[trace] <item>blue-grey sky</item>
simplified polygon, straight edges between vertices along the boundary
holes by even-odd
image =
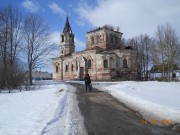
[[[62,32],[65,22],[68,13],[70,23],[72,30],[75,35],[75,40],[76,50],[79,51],[85,49],[85,42],[86,38],[85,36],[86,32],[92,29],[92,28],[102,26],[106,24],[109,24],[120,28],[120,30],[123,34],[123,37],[126,39],[143,34],[147,34],[154,37],[157,26],[167,23],[171,24],[176,31],[179,38],[180,36],[180,0],[0,0],[0,8],[11,4],[19,9],[22,14],[31,13],[36,13],[44,18],[49,25],[51,30],[52,39],[54,43],[59,44],[60,40],[60,33]],[[59,51],[55,52],[53,57],[57,57],[59,55]],[[46,70],[51,71],[51,64],[49,64],[49,68]]]

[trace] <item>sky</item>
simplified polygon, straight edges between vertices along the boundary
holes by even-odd
[[[151,0],[147,1],[143,0],[0,0],[0,7],[4,7],[10,4],[19,9],[22,14],[34,13],[39,15],[44,18],[46,22],[50,27],[50,34],[51,32],[53,42],[58,46],[60,41],[60,34],[63,30],[65,23],[67,15],[68,15],[70,24],[73,32],[75,35],[75,45],[76,51],[80,51],[85,49],[86,37],[86,33],[95,27],[99,27],[107,24],[112,25],[115,27],[119,27],[121,32],[123,33],[123,38],[128,39],[137,36],[141,34],[147,34],[150,36],[155,36],[155,32],[158,25],[164,25],[167,23],[171,24],[173,28],[176,32],[178,37],[180,37],[180,0]],[[58,57],[60,52],[58,48],[52,57]]]

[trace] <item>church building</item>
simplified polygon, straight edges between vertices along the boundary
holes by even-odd
[[[86,33],[86,49],[83,51],[75,52],[74,34],[69,23],[69,20],[67,16],[63,32],[60,36],[61,36],[60,47],[60,57],[52,58],[53,72],[53,80],[83,80],[84,76],[88,73],[92,80],[108,80],[120,78],[129,79],[136,79],[137,75],[137,51],[129,47],[125,47],[121,45],[121,38],[123,33],[115,30],[111,27],[107,25],[97,28]]]

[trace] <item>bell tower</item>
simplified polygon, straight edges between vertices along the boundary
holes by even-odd
[[[65,25],[63,31],[64,32],[60,35],[61,39],[61,48],[60,46],[61,52],[61,56],[69,55],[70,54],[74,52],[75,51],[74,38],[74,34],[72,32],[71,25],[70,27],[68,16],[67,16]]]

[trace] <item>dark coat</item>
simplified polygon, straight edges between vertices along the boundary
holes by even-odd
[[[86,84],[88,85],[92,83],[91,82],[90,76],[86,76],[84,77],[85,83]]]

